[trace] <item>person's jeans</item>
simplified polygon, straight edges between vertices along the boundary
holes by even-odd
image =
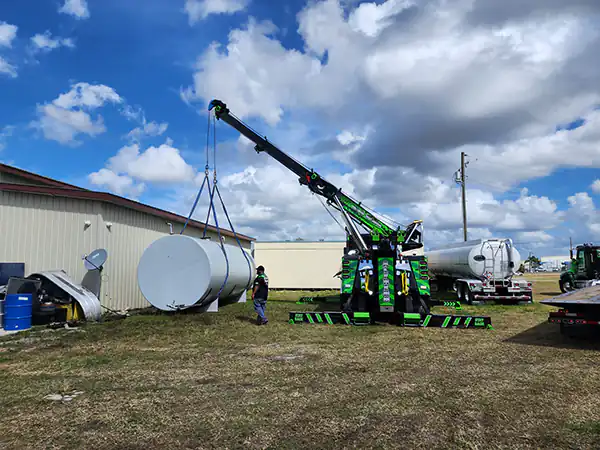
[[[257,312],[259,319],[263,322],[267,320],[265,314],[266,304],[266,300],[261,298],[254,298],[254,307],[256,312]]]

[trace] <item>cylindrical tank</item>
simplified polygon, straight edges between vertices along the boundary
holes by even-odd
[[[437,277],[466,278],[473,278],[482,279],[488,271],[495,279],[503,279],[512,276],[519,267],[521,261],[519,252],[514,248],[510,239],[481,239],[479,240],[456,243],[426,252],[430,272]]]
[[[137,272],[139,288],[148,302],[160,310],[169,311],[207,305],[216,300],[220,289],[227,275],[227,280],[219,298],[225,301],[234,298],[238,298],[251,286],[256,273],[254,261],[248,251],[244,250],[246,258],[240,247],[227,244],[224,245],[228,260],[228,264],[220,243],[178,234],[165,236],[152,243],[144,252],[139,262]]]

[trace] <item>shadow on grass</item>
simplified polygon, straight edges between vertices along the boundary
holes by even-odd
[[[548,298],[555,297],[563,294],[562,293],[562,292],[551,291],[549,292],[541,292],[537,295],[545,296],[550,297]]]
[[[575,331],[572,336],[560,334],[559,325],[545,322],[539,324],[520,333],[504,340],[504,342],[514,343],[524,345],[530,345],[544,347],[550,347],[568,349],[577,349],[600,350],[600,335],[597,330],[582,329]]]
[[[240,315],[235,316],[236,320],[237,320],[242,322],[251,324],[256,325],[256,320],[257,319],[246,316]]]

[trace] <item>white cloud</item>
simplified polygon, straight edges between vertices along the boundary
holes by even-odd
[[[92,173],[88,176],[88,180],[93,184],[100,187],[104,187],[118,195],[134,198],[138,198],[142,194],[145,189],[145,183],[135,183],[133,179],[126,175],[119,175],[109,169],[103,168],[96,172]]]
[[[6,146],[6,139],[12,135],[15,127],[13,126],[4,126],[4,127],[0,129],[0,151],[2,151]]]
[[[116,103],[122,103],[121,97],[117,94],[115,90],[105,85],[91,85],[87,83],[75,83],[69,92],[60,95],[53,103],[57,106],[66,109],[71,109],[77,107],[84,107],[92,110],[104,106],[107,102]]]
[[[39,121],[34,124],[41,129],[46,139],[54,140],[62,144],[70,143],[75,144],[80,143],[74,139],[79,134],[86,134],[92,137],[103,133],[107,130],[100,115],[95,122],[87,112],[80,110],[71,110],[58,107],[54,104],[47,104],[38,106]]]
[[[12,47],[12,43],[14,39],[15,39],[17,35],[18,27],[3,21],[0,24],[0,47],[5,47],[9,48]]]
[[[353,143],[365,141],[365,137],[363,136],[358,136],[348,130],[344,130],[336,136],[337,139],[340,144],[344,146],[347,146]]]
[[[573,215],[577,221],[578,227],[584,229],[592,239],[600,239],[600,211],[596,209],[593,199],[585,192],[581,192],[567,198],[570,205],[569,214]],[[581,240],[588,240],[586,239],[578,239]]]
[[[271,162],[261,167],[249,166],[242,171],[219,177],[218,185],[228,212],[236,231],[271,240],[292,240],[297,238],[310,239],[344,239],[343,229],[329,216],[317,198],[309,193],[288,170]],[[177,199],[164,203],[164,207],[185,215],[189,214],[189,210],[198,192],[190,188],[184,188],[177,191]],[[205,221],[208,209],[208,193],[205,187],[194,216],[197,220]],[[220,226],[229,227],[221,208],[220,201],[215,199]],[[200,173],[196,179],[196,190],[202,182],[204,174]],[[214,223],[211,213],[210,223]],[[212,184],[212,172],[209,177]]]
[[[14,25],[2,21],[0,24],[0,48],[11,48],[13,42],[17,35],[18,27]],[[6,59],[2,56],[0,56],[0,73],[8,76],[12,78],[17,78],[17,71],[16,66],[12,64]]]
[[[59,37],[53,38],[49,30],[44,33],[42,34],[37,34],[32,37],[31,36],[31,40],[34,50],[42,51],[46,51],[46,52],[57,49],[61,47],[74,48],[75,46],[73,39],[69,38],[61,38]]]
[[[528,232],[519,232],[515,234],[516,243],[521,242],[526,243],[530,245],[543,244],[549,243],[556,238],[544,231],[530,231]]]
[[[592,184],[590,187],[591,187],[592,192],[596,194],[600,194],[600,179],[596,179]]]
[[[212,14],[233,14],[245,10],[251,0],[186,0],[185,3],[184,9],[188,16],[190,25],[192,25],[201,20],[205,19]]]
[[[271,22],[257,23],[251,19],[246,30],[232,30],[230,34],[226,52],[222,54],[219,44],[212,44],[197,62],[198,71],[194,76],[194,85],[182,91],[182,97],[187,101],[206,99],[218,98],[226,102],[233,112],[241,118],[257,113],[266,120],[269,125],[276,125],[284,112],[280,104],[293,102],[297,93],[304,90],[305,80],[299,74],[310,78],[311,67],[319,71],[319,63],[296,51],[288,51],[277,41],[266,36],[276,30]],[[277,67],[277,70],[270,70],[269,67]]]
[[[17,72],[16,67],[0,56],[0,74],[5,74],[12,78],[16,78],[17,76]]]
[[[157,147],[152,146],[141,152],[139,144],[134,144],[122,147],[117,154],[109,159],[107,163],[107,169],[116,174],[123,174],[140,181],[155,183],[170,183],[193,182],[196,172],[190,165],[185,162],[177,148],[172,147],[172,141],[169,141]]]
[[[129,132],[127,136],[132,142],[140,142],[141,139],[145,137],[154,137],[159,136],[165,133],[168,127],[168,123],[147,122],[146,123],[144,119],[144,123],[141,127],[137,127]]]
[[[132,143],[140,143],[143,138],[150,137],[155,137],[163,135],[168,128],[168,123],[164,122],[160,123],[155,121],[148,122],[142,108],[138,107],[136,108],[126,104],[121,113],[125,117],[129,120],[136,122],[140,125],[129,132],[125,137]]]
[[[76,145],[81,143],[75,139],[80,134],[86,134],[93,137],[106,131],[103,118],[99,114],[94,121],[90,113],[108,103],[117,104],[122,103],[123,99],[118,95],[114,89],[104,85],[91,85],[87,83],[75,83],[69,92],[61,94],[51,103],[37,106],[37,110],[39,118],[31,124],[41,130],[47,139],[54,140],[63,144],[69,144]]]
[[[600,167],[600,112],[593,109],[600,101],[599,30],[595,26],[600,10],[593,2],[488,2],[429,0],[418,2],[392,0],[366,3],[313,0],[297,15],[301,49],[286,48],[276,25],[250,18],[246,27],[231,30],[226,45],[213,43],[199,56],[191,85],[180,92],[186,102],[198,101],[203,111],[211,98],[223,99],[239,118],[258,121],[257,128],[296,157],[369,206],[391,213],[398,221],[425,220],[427,244],[462,239],[460,194],[450,178],[458,166],[461,151],[468,152],[470,163],[467,169],[469,238],[503,235],[544,248],[560,246],[555,236],[566,219],[581,218],[582,230],[589,234],[598,227],[597,212],[589,195],[579,193],[569,198],[570,211],[559,211],[556,200],[522,191],[515,197],[501,194],[528,179],[547,176],[560,167]],[[256,156],[248,142],[242,138],[222,146],[235,172],[222,177],[221,186],[235,221],[249,234],[265,239],[316,238],[342,235],[338,227],[295,176],[266,157]],[[556,125],[568,123],[578,117],[586,118],[583,127],[555,132]],[[187,204],[173,203],[185,213],[196,195],[182,187]],[[202,19],[201,2],[195,1],[195,9],[195,22]],[[590,188],[600,194],[600,180]],[[346,174],[339,174],[340,162]]]
[[[65,3],[59,8],[58,12],[70,15],[78,19],[86,19],[90,17],[90,14],[86,0],[65,0]]]
[[[374,3],[361,3],[350,15],[348,21],[351,28],[355,31],[359,31],[369,37],[376,37],[383,30],[392,24],[391,19],[396,15],[400,13],[405,9],[414,6],[414,2],[410,1],[396,0],[390,0],[378,5]]]
[[[285,111],[307,110],[328,120],[332,127],[347,130],[370,124],[373,131],[360,152],[351,156],[363,168],[375,165],[394,166],[409,160],[414,167],[426,172],[444,168],[460,147],[477,147],[485,157],[497,155],[498,145],[505,149],[512,145],[524,147],[519,159],[535,159],[535,148],[540,141],[551,140],[555,125],[587,113],[600,99],[600,89],[596,82],[600,69],[592,57],[600,48],[597,29],[591,26],[587,16],[567,6],[551,15],[539,14],[527,15],[493,26],[481,26],[470,22],[483,6],[469,1],[451,2],[434,1],[409,3],[389,0],[381,4],[364,3],[346,13],[337,0],[311,2],[298,16],[300,34],[304,41],[305,51],[285,48],[276,36],[277,27],[250,19],[247,27],[230,31],[227,47],[213,44],[199,57],[193,85],[181,92],[186,101],[201,100],[203,107],[213,96],[225,100],[239,118],[260,117],[271,126],[277,126]],[[538,157],[532,166],[529,161],[516,171],[509,170],[502,176],[509,184],[522,179],[512,175],[532,170],[543,174],[557,167]],[[576,69],[585,63],[591,65],[585,70]],[[582,83],[572,83],[575,75]],[[327,62],[319,60],[327,53]],[[563,158],[561,164],[570,164]]]

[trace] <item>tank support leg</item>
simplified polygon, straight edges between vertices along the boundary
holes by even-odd
[[[247,301],[247,290],[244,290],[237,301],[235,302],[238,303],[246,303]]]
[[[201,312],[218,312],[219,308],[219,301],[217,300],[215,300],[209,304],[204,306],[201,308]]]

